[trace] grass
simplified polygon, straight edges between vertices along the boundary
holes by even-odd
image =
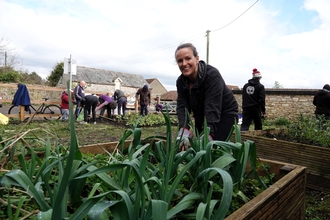
[[[114,121],[115,120],[102,119],[102,122],[99,118],[96,125],[92,124],[83,125],[76,122],[74,124],[78,142],[79,146],[89,145],[91,144],[113,142],[118,141],[123,135],[125,130],[134,126],[130,125],[125,125],[130,122],[130,117],[128,120]],[[43,121],[33,120],[28,124],[22,123],[16,120],[17,121],[11,121],[8,125],[0,127],[0,135],[8,137],[18,134],[22,127],[22,126],[26,126],[24,130],[35,130],[35,135],[40,138],[44,137],[48,132],[52,136],[56,135],[60,144],[65,146],[69,146],[70,142],[70,130],[69,122],[55,121]],[[142,134],[142,138],[144,138],[155,135],[155,134],[164,135],[166,134],[166,126],[164,125],[162,126],[154,125],[149,127],[145,127],[144,131]],[[132,119],[137,118],[137,116],[132,113]],[[174,125],[173,130],[174,134],[176,128]],[[147,119],[151,117],[146,117]]]

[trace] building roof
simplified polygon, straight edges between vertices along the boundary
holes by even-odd
[[[231,90],[236,90],[239,89],[237,90],[241,89],[237,86],[233,85],[227,85],[227,87]]]
[[[146,81],[150,84],[154,81],[158,79],[156,78],[152,78],[150,79],[146,79]]]
[[[176,101],[177,99],[177,91],[171,90],[173,91],[170,91],[162,95],[161,96],[161,100],[172,101]]]
[[[99,84],[109,84],[113,85],[115,80],[119,78],[122,80],[122,84],[123,86],[134,87],[140,87],[146,84],[147,84],[147,82],[142,75],[131,74],[113,71],[101,69],[87,67],[81,66],[77,66],[77,75],[72,75],[72,80],[78,82],[83,80],[88,83]]]

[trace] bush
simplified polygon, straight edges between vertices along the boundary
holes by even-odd
[[[300,115],[300,117],[295,122],[291,123],[288,127],[287,134],[290,138],[299,140],[299,142],[304,143],[315,145],[318,145],[324,147],[330,147],[330,121],[328,120],[321,120],[323,119],[317,120],[315,116],[306,116]]]
[[[8,72],[4,71],[0,73],[0,81],[9,83],[10,82],[17,82],[17,83],[21,81],[21,75],[16,71],[12,70]]]

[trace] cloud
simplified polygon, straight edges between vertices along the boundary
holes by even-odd
[[[284,1],[268,2],[259,1],[254,6],[247,10],[256,1],[210,0],[201,1],[193,0],[176,1],[172,0],[161,0],[157,1],[145,0],[138,1],[128,0],[119,1],[109,0],[51,1],[15,0],[8,1],[0,0],[0,19],[8,22],[0,22],[0,35],[6,37],[24,61],[24,69],[36,72],[44,78],[48,76],[56,64],[71,55],[77,61],[77,65],[143,75],[146,78],[158,78],[168,90],[175,90],[175,82],[180,73],[175,63],[174,51],[181,42],[191,42],[197,47],[201,59],[206,60],[207,42],[206,31],[210,29],[209,42],[209,63],[219,69],[227,84],[243,86],[251,76],[253,68],[258,68],[263,74],[262,81],[266,88],[273,87],[276,80],[286,88],[320,88],[326,83],[329,66],[328,58],[330,54],[328,41],[330,33],[330,24],[329,5],[326,0],[302,0],[288,3]]]

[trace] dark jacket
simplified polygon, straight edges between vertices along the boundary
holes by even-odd
[[[320,115],[324,114],[326,116],[330,116],[330,93],[328,90],[324,89],[320,90],[319,90],[314,97],[313,102],[313,103],[316,107],[315,114]]]
[[[64,91],[63,93],[62,91],[61,100],[61,109],[69,109],[69,99],[68,95],[66,91]]]
[[[126,97],[123,91],[122,91],[118,89],[116,91],[115,89],[114,98],[116,101],[123,97],[126,98]]]
[[[204,121],[204,115],[206,118],[208,127],[210,127],[210,134],[213,136],[216,130],[217,124],[225,114],[232,114],[237,115],[238,111],[238,104],[231,90],[226,85],[219,71],[211,65],[207,65],[204,61],[199,61],[198,72],[198,80],[190,90],[189,85],[189,79],[181,74],[176,81],[178,95],[177,102],[177,114],[179,122],[179,126],[182,127],[189,128],[188,116],[186,114],[185,109],[187,109],[189,113],[193,112],[193,116],[195,119],[195,126],[200,131],[202,130]]]
[[[85,97],[85,95],[84,88],[79,85],[77,85],[74,90],[75,99],[78,101],[82,99],[81,98]]]
[[[140,98],[139,102],[141,106],[146,105],[150,105],[151,101],[151,98],[150,89],[147,89],[146,91],[142,88],[141,88],[136,92],[136,96],[138,96],[139,94]]]
[[[242,106],[243,108],[254,107],[259,107],[262,113],[264,114],[266,113],[265,104],[265,89],[263,85],[260,82],[258,78],[253,78],[247,81],[249,82],[245,84],[243,88],[243,93],[242,97],[243,99]]]
[[[12,102],[12,104],[16,106],[20,105],[23,106],[27,106],[31,105],[30,99],[29,92],[25,84],[20,84],[19,83],[18,88],[14,96],[14,98]]]

